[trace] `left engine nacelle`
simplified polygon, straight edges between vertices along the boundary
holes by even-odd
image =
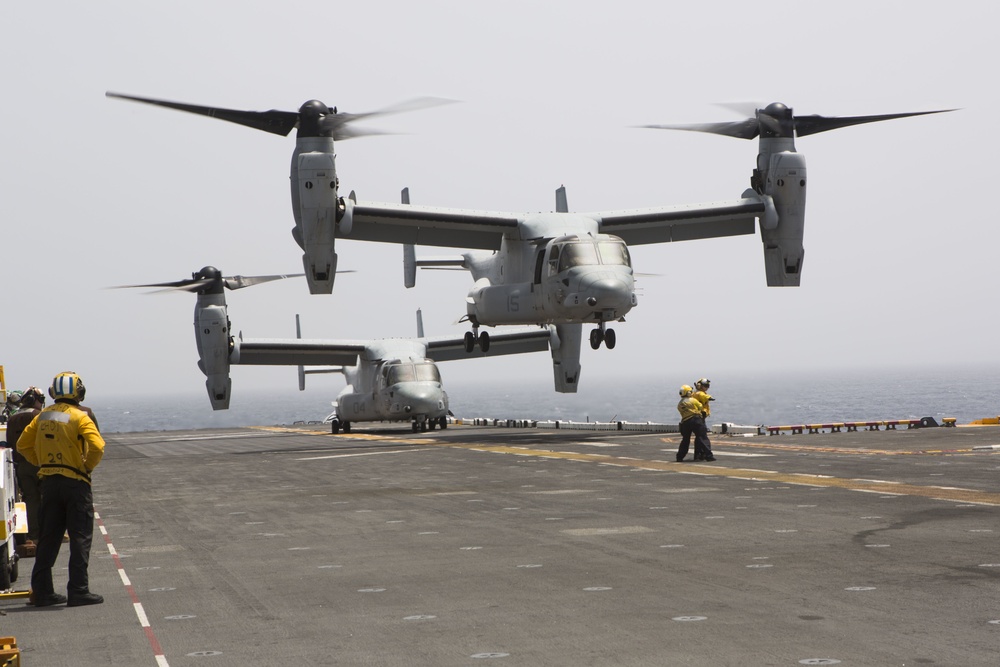
[[[303,265],[310,291],[314,294],[332,294],[337,264],[335,245],[336,233],[349,234],[352,222],[352,202],[339,197],[335,162],[334,143],[331,137],[299,137],[293,154],[290,172],[291,193],[295,226],[293,236],[303,251]]]
[[[199,295],[194,322],[199,359],[198,366],[206,376],[206,387],[214,411],[228,409],[231,395],[230,362],[231,343],[230,328],[226,305],[222,295]]]
[[[803,239],[806,196],[806,167],[804,155],[792,152],[779,152],[771,155],[764,195],[768,214],[762,219],[760,231],[764,249],[765,269],[768,286],[799,286],[804,255]]]

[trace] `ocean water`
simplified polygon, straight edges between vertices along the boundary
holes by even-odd
[[[971,367],[916,366],[902,369],[846,369],[744,374],[712,377],[712,424],[772,425],[871,420],[957,417],[959,424],[1000,415],[1000,364]],[[548,378],[543,383],[450,383],[444,378],[452,411],[457,417],[585,421],[676,422],[679,384],[696,379],[648,377],[607,380],[586,377],[578,394],[570,395],[554,393]],[[327,391],[312,388],[306,392],[235,389],[229,411],[213,411],[203,390],[177,395],[104,397],[95,395],[87,400],[105,433],[289,424],[323,420],[332,410],[330,402],[342,385]]]

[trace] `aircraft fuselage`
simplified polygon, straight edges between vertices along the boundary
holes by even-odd
[[[543,215],[521,223],[521,239],[504,238],[500,250],[494,254],[466,253],[464,258],[475,282],[467,297],[467,314],[473,323],[486,326],[517,324],[597,323],[619,320],[637,304],[633,275],[628,248],[620,238],[597,232],[597,223],[586,216]]]
[[[338,396],[336,404],[336,415],[340,422],[379,421],[411,421],[417,424],[436,422],[448,414],[448,397],[442,386],[440,374],[435,362],[422,356],[402,356],[397,358],[361,359],[356,367],[344,370],[349,383]]]

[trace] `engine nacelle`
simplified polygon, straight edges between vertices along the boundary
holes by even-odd
[[[804,254],[803,244],[807,178],[804,156],[793,152],[778,152],[771,154],[762,197],[765,203],[765,215],[761,220],[760,229],[764,252],[766,278],[768,286],[799,286]]]
[[[198,295],[198,302],[196,306],[194,322],[199,359],[198,366],[206,376],[206,388],[214,410],[228,409],[231,395],[230,362],[231,341],[230,328],[224,296],[220,294]]]
[[[335,251],[336,225],[338,214],[338,197],[334,157],[333,153],[309,152],[299,154],[297,167],[300,229],[303,251],[303,264],[311,293],[331,294],[335,277],[337,258]]]
[[[580,356],[582,336],[582,324],[560,324],[549,326],[550,336],[550,347],[553,364],[555,391],[562,393],[576,393],[578,386],[581,368],[580,363]]]

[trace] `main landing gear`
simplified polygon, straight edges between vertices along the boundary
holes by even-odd
[[[590,334],[590,344],[593,349],[598,349],[603,341],[608,349],[614,349],[616,342],[616,335],[614,330],[609,328],[605,329],[605,323],[601,321],[598,329],[592,330]]]
[[[339,419],[334,419],[331,423],[331,432],[336,435],[342,429],[345,434],[346,434],[351,432],[351,424],[349,421],[345,421],[341,422]]]
[[[447,428],[447,418],[443,416],[439,418],[428,419],[420,421],[414,419],[412,423],[412,432],[425,432],[428,430],[434,430],[436,426],[443,430]]]
[[[490,345],[490,337],[488,332],[478,332],[478,326],[474,326],[472,331],[466,332],[464,337],[465,349],[467,353],[471,353],[477,345],[484,353],[488,352]]]

